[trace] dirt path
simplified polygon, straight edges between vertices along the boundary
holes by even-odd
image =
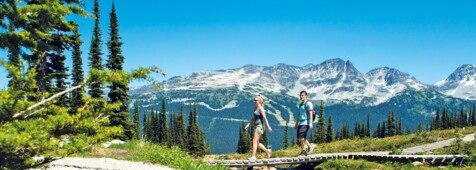
[[[174,170],[168,167],[139,162],[135,162],[120,160],[109,158],[82,158],[76,157],[78,158],[65,158],[54,161],[50,163],[46,166],[40,169],[55,170],[129,170],[133,169],[144,170]]]
[[[402,154],[407,155],[415,154],[418,153],[431,151],[440,148],[447,147],[452,145],[453,140],[455,140],[455,138],[453,138],[451,139],[445,140],[423,145],[413,147],[404,149],[403,150]],[[474,140],[475,133],[472,134],[469,134],[464,136],[463,140],[464,142],[468,142]]]

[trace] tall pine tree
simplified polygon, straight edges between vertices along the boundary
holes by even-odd
[[[324,104],[323,102],[320,103],[319,112],[318,126],[317,129],[318,133],[315,141],[313,142],[318,143],[325,143],[326,141],[326,134],[327,132],[325,123],[325,119]]]
[[[237,148],[236,152],[241,154],[246,153],[251,149],[251,146],[249,141],[251,140],[250,137],[249,133],[244,129],[245,125],[245,124],[243,121],[242,123],[239,130],[239,136],[237,146]]]
[[[169,135],[168,142],[167,142],[169,147],[171,148],[173,146],[177,145],[178,141],[178,139],[176,135],[176,127],[175,122],[176,124],[176,118],[175,113],[171,113],[170,115],[170,119],[168,129],[169,132],[168,133]]]
[[[94,0],[94,15],[95,19],[93,35],[91,42],[91,45],[89,55],[89,65],[91,69],[90,71],[94,70],[99,71],[99,70],[103,70],[102,60],[101,43],[102,45],[101,37],[102,33],[100,27],[100,15],[99,4],[98,0]],[[92,98],[102,98],[102,97],[104,93],[102,89],[102,83],[99,81],[90,82],[89,93]],[[93,80],[97,80],[99,79],[98,75],[89,73],[92,77],[90,78]]]
[[[82,58],[82,53],[80,48],[82,44],[80,37],[81,36],[78,32],[78,26],[76,26],[75,30],[74,28],[74,33],[72,37],[73,45],[72,59],[73,61],[72,68],[73,66],[72,73],[72,86],[77,86],[83,83],[84,81],[84,72],[82,66],[83,65]],[[78,108],[83,106],[84,104],[83,98],[83,94],[85,91],[83,87],[80,88],[72,91],[71,94],[71,108],[70,113],[76,113]]]
[[[189,152],[194,155],[198,155],[199,151],[199,142],[200,144],[199,137],[199,129],[196,120],[195,113],[192,107],[192,103],[191,105],[190,103],[189,122],[187,129],[187,138],[188,143],[187,147]]]
[[[151,114],[151,131],[150,138],[151,136],[151,141],[158,144],[159,142],[159,117],[154,109],[152,109]]]
[[[365,136],[370,138],[371,137],[370,132],[371,132],[370,125],[370,114],[369,112],[367,119],[366,129],[365,132]]]
[[[184,151],[187,147],[186,142],[186,137],[187,133],[185,125],[184,116],[184,111],[183,104],[180,108],[180,114],[177,119],[177,121],[175,125],[177,126],[177,132],[175,135],[177,136],[178,142],[179,147],[183,149]]]
[[[388,113],[387,122],[387,136],[394,136],[396,131],[395,120],[393,111],[391,111]]]
[[[161,110],[159,114],[158,127],[157,131],[158,135],[157,134],[158,140],[157,142],[160,144],[167,145],[168,145],[169,137],[168,129],[167,124],[167,119],[166,106],[165,99],[162,99],[162,105]]]
[[[289,121],[286,121],[286,125],[284,131],[283,145],[283,149],[285,149],[289,147],[290,146],[288,136],[289,127],[288,124],[289,126]]]
[[[138,140],[139,138],[140,140],[140,131],[141,133],[140,126],[140,116],[139,105],[137,101],[135,102],[134,103],[134,110],[133,115],[134,121],[133,119],[134,124],[134,128],[135,132],[134,139]]]
[[[143,117],[142,136],[142,140],[149,141],[150,141],[149,134],[150,134],[149,129],[150,129],[149,118],[148,120],[147,115],[145,111],[144,110]]]
[[[109,86],[110,90],[108,94],[110,104],[118,102],[122,105],[114,111],[110,116],[111,125],[116,126],[121,125],[124,129],[124,134],[123,139],[132,139],[134,135],[134,130],[129,114],[130,113],[128,107],[127,108],[129,98],[128,91],[128,85],[121,81],[115,81]],[[123,70],[124,57],[121,51],[122,42],[120,42],[121,37],[119,35],[119,27],[118,20],[115,8],[114,1],[112,4],[112,10],[109,15],[110,17],[109,34],[110,38],[107,44],[109,51],[107,66],[107,68],[113,72],[122,72]]]
[[[473,105],[471,111],[470,121],[472,126],[476,126],[476,103],[473,103]]]
[[[328,120],[328,124],[326,136],[326,142],[330,143],[330,142],[334,141],[334,134],[333,123],[332,116],[333,115],[329,116]]]

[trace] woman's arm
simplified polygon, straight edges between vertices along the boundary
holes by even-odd
[[[271,132],[272,130],[271,126],[269,124],[266,116],[265,111],[261,106],[259,109],[259,111],[263,117],[264,120],[268,128],[268,131]]]

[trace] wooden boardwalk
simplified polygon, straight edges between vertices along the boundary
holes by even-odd
[[[296,164],[319,163],[333,159],[364,159],[372,161],[389,161],[410,162],[419,161],[423,163],[436,164],[460,164],[465,156],[461,155],[392,155],[376,153],[332,153],[328,154],[315,154],[304,157],[286,157],[265,159],[247,160],[213,160],[208,163],[212,165],[222,164],[228,167],[239,167],[264,166],[270,166],[288,164]]]
[[[266,166],[270,166],[288,164],[302,164],[315,163],[315,164],[323,162],[327,160],[336,159],[363,159],[371,161],[381,161],[404,162],[413,162],[417,161],[434,165],[447,164],[461,164],[465,155],[413,155],[418,153],[430,151],[439,148],[450,146],[454,138],[451,139],[409,148],[403,150],[403,155],[390,155],[388,151],[376,152],[362,152],[340,153],[313,154],[305,157],[285,157],[264,159],[248,160],[212,160],[208,163],[212,165],[222,164],[228,167],[239,167]],[[468,142],[474,140],[474,134],[470,134],[464,136],[463,141]]]

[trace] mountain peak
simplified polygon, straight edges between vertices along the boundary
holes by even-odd
[[[474,64],[464,64],[456,69],[448,78],[450,80],[456,80],[458,81],[466,79],[474,78],[476,75],[476,65]]]
[[[465,99],[476,100],[476,65],[472,64],[464,64],[456,69],[449,77],[435,84],[436,87],[445,94]]]
[[[371,70],[367,73],[366,74],[367,78],[373,80],[377,80],[384,83],[389,86],[394,85],[398,83],[406,84],[410,82],[416,83],[417,84],[421,84],[415,78],[408,74],[400,71],[398,69],[387,67],[382,67]],[[419,89],[418,87],[415,88]]]

